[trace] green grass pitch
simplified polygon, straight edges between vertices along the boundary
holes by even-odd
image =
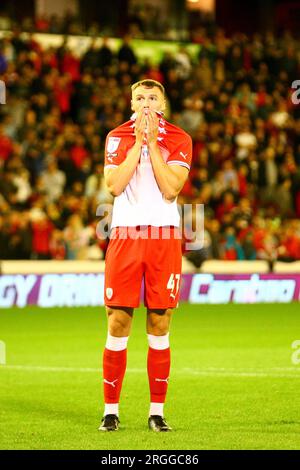
[[[149,394],[146,370],[147,342],[145,331],[145,313],[143,308],[136,310],[128,348],[128,364],[121,397],[120,412],[121,427],[117,433],[101,433],[97,430],[103,410],[102,382],[100,370],[106,335],[106,321],[104,308],[73,308],[41,309],[36,307],[20,309],[1,309],[0,314],[0,339],[6,343],[6,365],[0,366],[0,449],[7,449],[188,449],[192,450],[211,449],[300,449],[300,366],[292,362],[292,342],[300,338],[300,306],[296,303],[289,304],[229,305],[196,305],[182,304],[173,317],[171,330],[172,366],[165,415],[173,429],[172,433],[155,434],[147,429]]]

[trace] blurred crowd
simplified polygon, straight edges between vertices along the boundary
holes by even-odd
[[[81,35],[93,35],[106,34],[112,36],[118,35],[116,28],[111,22],[106,24],[101,24],[97,21],[93,21],[86,23],[83,18],[71,11],[67,10],[63,15],[49,14],[38,15],[35,17],[26,16],[21,20],[16,20],[16,19],[4,14],[0,15],[0,30],[8,30],[19,29],[28,32],[36,32],[52,34]]]
[[[300,108],[292,82],[300,77],[300,44],[288,32],[277,38],[271,33],[250,37],[240,33],[229,38],[218,28],[212,35],[204,27],[198,31],[199,55],[192,59],[183,45],[176,54],[166,53],[157,66],[149,60],[139,61],[127,36],[117,53],[113,53],[106,38],[98,48],[92,39],[90,47],[80,59],[70,50],[66,38],[60,47],[42,48],[32,35],[25,41],[17,31],[4,37],[0,44],[0,78],[7,84],[7,104],[0,107],[0,259],[103,259],[108,241],[99,236],[99,231],[106,230],[104,224],[96,230],[99,219],[96,214],[98,205],[112,202],[103,179],[104,144],[107,132],[130,118],[131,84],[139,79],[150,78],[163,82],[168,96],[167,119],[186,130],[193,138],[193,163],[189,178],[178,200],[180,204],[205,204],[204,247],[184,254],[197,266],[211,258],[231,260],[256,259],[293,261],[300,258]]]
[[[201,26],[205,27],[209,30],[213,30],[216,26],[213,14],[207,12],[193,11],[176,12],[176,8],[172,8],[172,3],[170,12],[162,2],[154,4],[145,2],[130,5],[128,11],[123,11],[116,12],[114,21],[110,18],[105,16],[89,21],[79,14],[75,14],[72,10],[67,10],[62,14],[45,14],[34,17],[26,16],[21,20],[17,20],[0,12],[0,30],[9,30],[18,29],[28,32],[38,32],[52,34],[103,36],[118,37],[128,34],[137,39],[182,40],[196,42],[200,32],[201,35]]]

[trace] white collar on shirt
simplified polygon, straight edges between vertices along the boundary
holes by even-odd
[[[137,116],[137,114],[135,111],[130,118],[130,120],[135,121]],[[158,116],[158,117],[162,118],[164,114],[163,111],[156,111],[156,113]],[[160,119],[160,121],[165,121],[162,119]]]

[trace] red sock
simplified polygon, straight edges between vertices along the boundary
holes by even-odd
[[[127,348],[120,351],[113,351],[106,348],[105,347],[103,357],[103,368],[104,390],[104,399],[105,403],[110,404],[119,403],[120,396],[122,385],[123,380],[126,368],[127,358]]]
[[[148,352],[148,375],[151,399],[151,403],[164,403],[166,398],[170,368],[170,348],[165,349],[161,350],[157,350],[149,347]]]

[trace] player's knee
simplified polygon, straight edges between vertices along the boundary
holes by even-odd
[[[152,334],[156,336],[161,336],[167,334],[169,331],[171,317],[172,311],[171,309],[168,309],[163,312],[157,313],[152,312],[148,315],[147,322],[148,330],[149,334]]]
[[[120,319],[115,319],[109,323],[109,333],[113,336],[120,337],[124,337],[129,335],[129,332],[130,326],[122,321],[118,320]]]
[[[149,334],[151,334],[155,336],[163,336],[167,334],[169,330],[168,326],[164,325],[158,325],[151,327],[149,330]]]
[[[108,317],[108,323],[109,333],[113,336],[121,337],[128,336],[129,334],[131,322],[131,317],[129,316],[125,313],[116,312],[112,309],[110,307],[107,311]]]

